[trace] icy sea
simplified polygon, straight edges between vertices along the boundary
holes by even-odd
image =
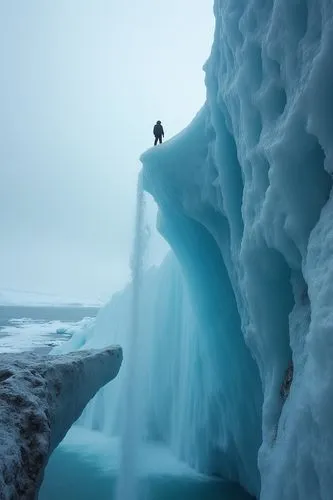
[[[70,338],[76,331],[92,321],[96,316],[98,311],[98,307],[66,306],[62,306],[0,305],[0,352],[15,352],[35,350],[46,353],[52,348],[62,343]]]

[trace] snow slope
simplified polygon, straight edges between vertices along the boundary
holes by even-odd
[[[235,462],[235,475],[248,490],[259,495],[261,487],[249,467],[256,458],[257,439],[250,440],[244,447],[244,435],[251,436],[256,427],[261,391],[263,396],[262,415],[263,440],[259,454],[262,500],[330,499],[333,486],[333,435],[331,422],[333,382],[331,364],[333,343],[329,340],[333,329],[332,306],[332,213],[333,95],[333,3],[328,0],[216,0],[214,10],[216,18],[215,36],[211,54],[206,66],[207,102],[187,129],[164,145],[153,149],[143,155],[145,185],[160,206],[160,230],[172,246],[186,274],[202,327],[212,325],[212,335],[202,332],[213,349],[209,352],[224,369],[221,373],[230,392],[224,392],[224,405],[219,422],[234,439],[235,454],[223,443],[229,458]],[[288,368],[294,367],[291,388],[281,395]]]
[[[17,498],[29,500],[35,497],[42,480],[44,468],[51,453],[64,437],[71,426],[78,418],[89,401],[99,389],[117,375],[122,361],[122,352],[120,347],[110,347],[102,350],[86,351],[59,356],[39,356],[33,353],[11,354],[1,354],[0,387],[0,427],[1,431],[0,448],[0,497],[4,500]]]

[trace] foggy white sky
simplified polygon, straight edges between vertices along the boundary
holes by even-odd
[[[202,66],[209,54],[213,33],[212,0],[116,0],[0,0],[0,287],[51,293],[80,300],[104,297],[124,285],[129,275],[128,264],[132,241],[136,182],[140,154],[152,144],[152,128],[157,119],[162,120],[168,138],[187,125],[205,99]],[[166,248],[155,235],[149,253],[151,261],[158,262]],[[151,210],[149,222],[154,223]]]

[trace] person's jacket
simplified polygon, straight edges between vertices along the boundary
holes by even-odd
[[[153,129],[153,133],[155,137],[160,137],[164,136],[164,130],[162,125],[160,124],[155,124],[154,128]]]

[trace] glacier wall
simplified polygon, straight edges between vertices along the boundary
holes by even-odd
[[[142,330],[138,347],[139,379],[134,382],[142,393],[143,409],[141,428],[143,439],[163,442],[180,458],[199,470],[238,482],[250,493],[263,500],[330,500],[333,487],[332,431],[333,383],[331,372],[333,318],[331,313],[333,256],[332,204],[333,84],[333,2],[326,0],[215,0],[216,28],[212,52],[205,66],[207,101],[191,124],[172,140],[145,153],[142,157],[145,188],[152,194],[159,206],[158,227],[174,251],[162,265],[145,273],[141,291]],[[91,329],[78,334],[60,348],[62,352],[117,343],[124,348],[124,365],[116,382],[102,389],[88,407],[79,423],[113,437],[121,435],[125,404],[123,390],[127,367],[126,354],[129,349],[129,315],[132,290],[130,285],[102,309]]]
[[[222,453],[226,453],[233,477],[238,480],[251,492],[259,495],[260,486],[252,467],[256,460],[258,428],[262,415],[262,441],[259,453],[262,499],[330,499],[333,483],[331,404],[333,387],[330,363],[332,356],[332,236],[331,207],[333,126],[332,102],[333,98],[333,3],[328,0],[215,0],[216,29],[211,55],[205,66],[208,101],[187,129],[161,147],[150,150],[142,156],[146,189],[153,195],[160,208],[159,226],[180,261],[188,283],[200,326],[200,333],[216,376],[222,379],[219,424],[223,428],[219,459],[223,471]],[[290,391],[284,392],[285,381],[292,375]]]

